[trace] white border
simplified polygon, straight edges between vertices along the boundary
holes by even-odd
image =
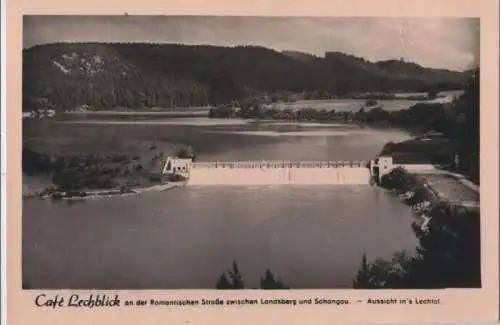
[[[1,33],[0,37],[1,43],[1,63],[0,67],[1,75],[0,109],[1,115],[0,119],[1,123],[1,138],[0,147],[1,151],[0,155],[1,163],[1,187],[0,192],[1,196],[0,203],[1,213],[0,234],[1,268],[0,272],[1,278],[0,289],[1,287],[0,308],[0,324],[6,324],[7,305],[6,286],[6,260],[5,256],[6,250],[6,209],[5,205],[6,201],[6,185],[5,181],[6,171],[6,147],[7,143],[6,138],[6,93],[5,89],[6,81],[6,74],[5,70],[6,66],[6,55],[5,51],[6,33],[6,1],[1,0],[0,11],[1,15],[0,20],[1,25],[0,27]]]
[[[7,125],[5,103],[6,105],[6,100],[5,96],[7,95],[5,89],[6,74],[5,69],[6,57],[6,50],[4,47],[6,43],[6,39],[5,38],[6,34],[5,30],[6,24],[5,20],[7,15],[5,14],[6,6],[5,1],[1,0],[1,16],[0,20],[2,29],[1,40],[2,45],[1,52],[2,58],[1,56],[2,61],[1,61],[3,69],[1,71],[2,92],[1,93],[1,129],[2,133],[1,140],[1,148],[2,158],[1,173],[2,171],[1,180],[1,197],[3,201],[2,203],[6,203],[5,200],[7,195],[6,190],[5,174],[7,169],[6,168],[6,164],[7,162],[5,158],[7,141],[5,140],[6,126]],[[2,324],[6,321],[5,315],[6,311],[5,304],[6,306],[6,284],[7,286],[6,277],[6,251],[5,247],[6,241],[6,233],[5,228],[7,220],[5,204],[0,204],[1,208],[2,216],[0,229],[2,237],[0,246],[2,254],[2,272],[1,276],[2,284],[2,293],[1,300],[4,313],[0,312],[1,316]],[[441,6],[446,7],[450,2],[453,3],[453,1],[441,0],[444,2],[438,1],[436,5],[439,6],[433,8],[437,10],[426,11],[425,15],[428,17],[432,17],[439,14],[439,17],[449,16],[453,16],[454,13],[460,11],[460,6],[451,6],[447,8],[447,14],[441,14],[442,10]],[[31,10],[32,13],[37,14],[47,13],[51,13],[55,14],[57,11],[50,12],[50,9],[47,9],[46,5],[41,0],[38,4],[36,1],[29,4],[35,8]],[[265,0],[263,1],[257,1],[254,3],[248,3],[248,11],[258,12],[262,12],[263,8],[267,8],[266,3],[267,1],[272,2],[272,0]],[[111,9],[111,11],[108,4],[104,5],[102,4],[96,7],[101,9],[100,14],[115,14],[118,12],[122,12],[121,10]],[[223,14],[227,15],[229,10],[229,12],[234,11],[234,9],[227,9],[227,8],[233,6],[229,3],[222,6],[218,5],[214,6],[214,10],[219,11]],[[328,5],[322,4],[324,5],[319,4],[318,6],[312,6],[309,8],[317,8],[313,10],[315,10],[318,12],[322,12],[321,8],[325,9],[333,4],[328,3]],[[188,15],[191,14],[204,14],[199,9],[194,12],[183,10],[179,10],[179,14],[184,13]],[[150,0],[146,0],[146,1],[142,6],[148,9],[151,5]],[[64,10],[59,9],[59,14],[69,14],[68,10]],[[312,10],[309,9],[304,12],[305,15],[310,16],[315,16],[311,13],[306,13]],[[91,14],[97,14],[94,9],[87,8]],[[361,10],[357,15],[365,13],[366,15],[366,9],[360,8]],[[297,6],[296,4],[297,0],[290,3],[292,8]],[[285,16],[287,12],[291,11],[285,7],[283,13]],[[23,1],[20,1],[22,8],[23,6],[28,7],[27,2],[23,5]],[[201,7],[206,7],[207,3],[202,1]],[[210,318],[205,318],[202,322],[210,322]],[[391,0],[385,0],[389,8]],[[94,317],[93,322],[100,319],[100,317]],[[63,2],[60,2],[59,6],[64,7]],[[498,47],[495,51],[498,59]],[[498,46],[498,33],[496,39],[496,43]],[[224,318],[219,321],[223,322],[228,318]],[[493,144],[497,144],[497,140],[493,140]],[[498,189],[498,183],[496,183],[496,192]],[[366,321],[361,321],[360,324],[367,323]],[[485,52],[481,51],[481,56],[483,56]],[[116,3],[116,0],[112,0],[111,3]],[[419,10],[415,10],[416,14],[418,15]],[[401,5],[402,4],[395,1],[391,1]],[[497,87],[498,85],[497,74],[496,76]],[[89,318],[83,314],[84,318],[86,317],[87,321]],[[286,320],[290,321],[290,318],[285,318],[285,322]],[[141,12],[137,12],[133,14],[141,14]],[[84,7],[90,5],[86,4],[83,4]],[[14,315],[17,310],[10,314]],[[498,233],[495,239],[498,240]],[[255,322],[260,322],[257,318]],[[142,14],[146,14],[147,12],[142,12]],[[439,324],[440,323],[432,322],[435,324]],[[187,1],[188,3],[195,1]],[[119,7],[115,4],[115,8]],[[272,7],[270,3],[268,7]],[[390,16],[394,14],[386,14]],[[335,316],[335,312],[331,315]],[[328,10],[323,11],[328,13]],[[485,60],[480,60],[484,63]],[[499,166],[496,164],[496,169]],[[495,268],[498,271],[497,265]],[[15,303],[10,305],[15,306]],[[196,322],[200,321],[198,318]],[[392,8],[398,7],[397,5]],[[15,0],[11,0],[11,3]],[[475,12],[472,9],[471,12]],[[491,77],[491,74],[487,74]],[[493,101],[497,103],[497,100]],[[153,314],[153,310],[150,314]],[[258,315],[258,312],[254,313]],[[462,322],[461,324],[467,324]],[[124,316],[122,315],[116,315],[119,316]],[[245,2],[244,0],[240,2]],[[498,20],[498,15],[496,19]],[[244,314],[240,316],[244,316]],[[120,319],[119,317],[116,319]],[[212,3],[209,4],[212,5]],[[11,11],[12,14],[12,8]],[[497,130],[498,133],[498,127]],[[495,138],[498,139],[498,137]],[[497,244],[497,242],[494,243]]]

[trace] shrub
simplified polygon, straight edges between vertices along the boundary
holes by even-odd
[[[178,150],[177,151],[175,155],[176,157],[181,158],[189,158],[194,159],[195,156],[193,148],[190,146],[184,146]]]
[[[263,289],[269,289],[273,290],[280,289],[290,289],[284,285],[281,280],[275,280],[274,276],[273,275],[269,269],[267,269],[264,277],[262,278],[261,279],[260,284],[260,288]]]
[[[163,179],[161,175],[157,174],[153,174],[149,176],[149,181],[155,183],[163,182],[162,181]]]
[[[244,283],[242,277],[242,275],[239,270],[237,263],[233,261],[232,269],[228,271],[227,272],[229,276],[229,277],[226,276],[226,272],[223,272],[220,277],[217,283],[216,284],[216,289],[244,289]]]

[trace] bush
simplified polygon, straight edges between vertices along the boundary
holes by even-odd
[[[153,183],[157,183],[162,182],[163,179],[161,175],[154,174],[149,176],[149,181]]]
[[[22,152],[22,171],[28,175],[32,175],[42,173],[46,174],[52,171],[52,165],[51,160],[48,156],[31,150],[25,147]]]
[[[414,180],[412,180],[413,177],[409,174],[403,169],[403,168],[399,167],[394,169],[389,173],[382,176],[381,181],[381,186],[385,188],[390,189],[401,190],[399,189],[407,190],[411,187]]]
[[[244,289],[244,283],[242,279],[242,276],[239,270],[237,263],[233,260],[232,270],[227,271],[229,278],[226,276],[226,272],[223,272],[220,277],[217,283],[216,284],[216,289]]]
[[[185,180],[185,177],[181,175],[175,174],[172,175],[171,174],[168,180],[172,182],[181,182]]]
[[[175,154],[176,157],[181,158],[194,159],[195,155],[194,153],[194,149],[190,146],[183,146],[182,148],[178,149],[176,153]]]
[[[282,289],[290,289],[284,285],[281,280],[275,280],[274,276],[273,275],[269,269],[267,269],[264,277],[262,278],[261,279],[260,284],[260,288],[263,289],[277,290]]]

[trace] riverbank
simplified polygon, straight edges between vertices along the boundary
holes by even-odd
[[[381,186],[389,191],[396,196],[404,203],[410,207],[415,215],[421,218],[421,223],[417,226],[423,231],[427,230],[429,222],[433,219],[433,215],[437,208],[442,206],[455,207],[479,211],[479,187],[468,181],[461,175],[445,171],[415,173],[411,173],[401,168],[397,168],[382,178]]]
[[[35,197],[37,196],[43,199],[64,200],[86,200],[119,197],[136,195],[148,192],[160,192],[170,190],[179,187],[184,186],[184,182],[168,182],[168,183],[156,185],[126,189],[111,189],[93,190],[87,191],[83,190],[79,191],[64,191],[50,190],[48,189],[36,195],[32,194],[28,196],[23,194],[23,197]]]
[[[80,193],[84,190],[89,195],[104,192],[108,195],[115,195],[122,194],[119,189],[142,188],[148,188],[163,184],[169,180],[162,175],[162,171],[166,157],[175,155],[185,148],[179,144],[162,141],[148,140],[120,139],[118,130],[114,130],[115,136],[111,137],[104,134],[98,138],[82,137],[32,137],[23,139],[22,165],[23,171],[23,197],[36,196],[47,189],[53,189],[52,191]],[[85,194],[77,194],[72,196],[88,196]],[[77,128],[68,128],[77,133]]]
[[[388,189],[404,203],[411,207],[414,215],[418,216],[420,220],[412,223],[412,229],[419,241],[416,255],[412,256],[403,250],[393,255],[390,259],[379,258],[368,264],[366,255],[364,255],[354,283],[354,289],[412,289],[419,288],[432,289],[455,288],[481,288],[480,223],[479,187],[475,186],[458,174],[446,171],[413,173],[401,168],[397,168],[382,177],[381,187]]]
[[[210,108],[194,108],[192,109],[181,109],[174,111],[148,110],[149,111],[131,110],[113,110],[81,111],[69,111],[61,112],[59,116],[67,118],[75,117],[73,118],[83,117],[87,118],[92,116],[101,118],[107,116],[124,118],[125,117],[129,117],[136,119],[139,117],[146,117],[151,118],[155,117],[164,118],[191,118],[208,117],[208,113]]]

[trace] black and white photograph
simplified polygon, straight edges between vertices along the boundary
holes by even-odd
[[[22,171],[22,289],[199,290],[392,289],[481,288],[479,102],[479,18],[331,17],[115,15],[24,15],[22,25]]]

